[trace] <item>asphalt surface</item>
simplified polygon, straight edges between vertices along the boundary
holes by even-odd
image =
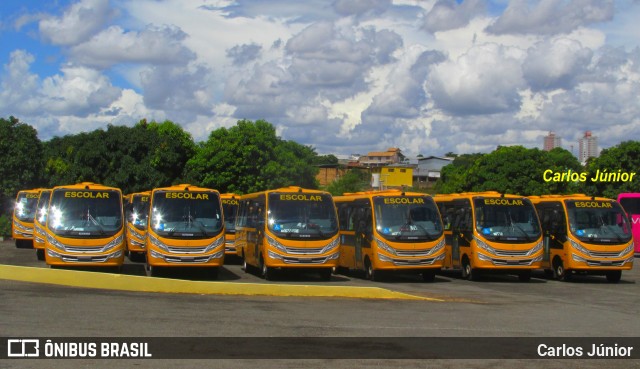
[[[571,283],[545,279],[544,273],[536,273],[530,282],[523,283],[513,276],[486,276],[479,282],[465,281],[455,272],[444,272],[431,283],[422,282],[416,275],[391,276],[386,282],[373,282],[363,279],[361,274],[334,275],[327,283],[312,273],[285,273],[275,281],[265,281],[253,274],[242,271],[238,261],[228,260],[217,281],[210,280],[207,274],[188,269],[171,271],[164,276],[162,283],[194,283],[208,285],[224,284],[227,289],[256,284],[276,289],[282,286],[306,286],[311,291],[321,286],[373,287],[427,299],[290,296],[238,294],[142,292],[54,285],[52,279],[33,282],[14,280],[9,276],[0,280],[0,337],[227,337],[299,337],[304,338],[327,337],[330,346],[332,337],[361,337],[366,344],[370,338],[407,337],[473,337],[491,343],[491,337],[513,337],[514,342],[531,337],[542,345],[553,337],[639,337],[640,273],[637,268],[623,273],[621,283],[609,284],[602,276],[577,276]],[[582,368],[587,367],[640,367],[640,360],[581,360],[573,358],[560,360],[500,360],[496,358],[479,360],[379,359],[381,351],[374,346],[365,348],[376,359],[364,360],[358,356],[358,360],[288,359],[163,360],[145,359],[117,360],[109,359],[39,360],[11,359],[0,361],[0,367],[176,367],[267,367],[272,368],[325,367],[349,368],[376,367],[520,367]],[[38,276],[51,272],[42,261],[36,261],[35,250],[17,249],[11,241],[0,242],[0,264],[35,268],[25,270]],[[75,279],[83,281],[98,273],[106,278],[147,278],[142,264],[127,261],[119,277],[98,269],[73,274]],[[458,344],[462,353],[468,348],[463,338]]]

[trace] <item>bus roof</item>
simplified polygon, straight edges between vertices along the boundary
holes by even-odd
[[[188,184],[177,184],[172,186],[155,188],[150,192],[163,191],[201,191],[214,192],[219,193],[217,190],[209,188],[199,187],[194,185]]]
[[[583,194],[568,194],[566,195],[551,195],[529,196],[527,197],[533,202],[537,202],[557,200],[580,200],[603,201],[616,201],[610,198],[590,196]]]
[[[101,184],[97,184],[92,182],[82,182],[80,183],[67,185],[55,186],[52,190],[65,189],[74,189],[97,190],[116,190],[121,193],[121,189],[114,187],[106,186]]]

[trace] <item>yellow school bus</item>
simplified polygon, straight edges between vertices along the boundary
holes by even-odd
[[[273,278],[276,269],[293,268],[309,269],[319,272],[323,280],[329,280],[339,257],[339,246],[337,216],[332,196],[326,192],[291,186],[241,196],[236,223],[236,234],[235,245],[239,255],[243,260],[245,272],[252,267],[258,268],[261,276],[268,280]]]
[[[446,255],[444,268],[460,269],[463,277],[472,280],[477,280],[482,272],[498,272],[518,275],[520,281],[529,281],[533,270],[541,268],[543,255],[543,244],[541,227],[534,206],[526,197],[489,191],[484,192],[437,195],[434,198],[442,216],[445,232]]]
[[[542,267],[552,271],[555,279],[569,280],[574,273],[605,275],[609,282],[619,282],[623,270],[629,270],[633,267],[634,247],[631,225],[622,207],[613,199],[576,194],[574,195],[546,195],[529,197],[537,209],[544,233],[545,249]]]
[[[225,223],[225,256],[238,256],[237,251],[234,244],[235,240],[235,229],[236,217],[238,209],[240,196],[233,193],[225,193],[220,195],[222,204]]]
[[[203,188],[186,184],[180,184],[173,186],[153,189],[151,193],[149,218],[147,227],[146,248],[147,267],[151,275],[156,275],[160,268],[169,267],[206,267],[213,278],[217,277],[219,268],[224,263],[224,221],[219,192],[213,189]]]
[[[425,281],[433,281],[436,274],[444,265],[445,253],[445,245],[442,222],[438,209],[431,196],[421,193],[405,192],[397,190],[350,193],[334,197],[338,213],[340,233],[340,257],[338,262],[339,268],[364,270],[366,278],[373,280],[381,280],[383,272],[391,271],[420,272]]]
[[[33,248],[34,219],[41,189],[39,189],[23,190],[19,191],[16,197],[12,220],[12,236],[15,241],[16,248]]]
[[[83,182],[78,184],[53,187],[51,195],[48,214],[46,219],[45,258],[47,264],[51,266],[88,266],[113,267],[120,268],[124,260],[125,243],[124,236],[122,195],[120,189],[89,182]]]
[[[36,213],[34,219],[34,231],[33,246],[36,250],[36,255],[38,260],[45,260],[45,258],[46,220],[48,212],[48,208],[52,190],[50,189],[43,189],[40,193],[36,208]]]
[[[146,253],[145,244],[146,240],[147,224],[149,215],[150,191],[134,193],[128,195],[128,204],[125,205],[126,227],[126,242],[127,250],[130,260],[135,261],[144,261]]]

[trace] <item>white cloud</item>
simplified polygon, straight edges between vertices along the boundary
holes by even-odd
[[[484,44],[472,47],[468,52],[456,60],[450,60],[433,66],[426,83],[426,87],[437,108],[443,109],[453,115],[491,114],[499,112],[518,111],[521,100],[518,91],[526,86],[522,73],[521,64],[524,54],[520,49],[510,48],[495,44]]]
[[[424,29],[432,33],[464,27],[476,16],[484,13],[485,3],[481,0],[468,0],[459,4],[453,0],[439,0],[427,13],[424,19]]]
[[[523,64],[524,76],[533,90],[552,90],[560,88],[569,89],[575,86],[581,76],[586,73],[590,65],[593,53],[590,49],[582,47],[581,42],[562,37],[557,39],[545,40],[537,44],[528,51],[527,57]]]
[[[609,21],[613,18],[614,10],[613,1],[589,0],[573,0],[569,1],[557,0],[542,0],[531,5],[527,0],[515,0],[510,2],[503,14],[486,30],[491,33],[502,34],[510,33],[519,34],[535,34],[552,35],[562,33],[569,33],[578,28],[595,23]]]
[[[120,63],[145,63],[157,65],[172,64],[185,64],[195,58],[195,54],[185,47],[183,43],[187,35],[179,29],[173,26],[166,26],[158,27],[148,26],[140,32],[127,32],[118,26],[112,26],[99,33],[89,40],[71,48],[69,53],[72,60],[80,64],[100,68],[107,68]]]
[[[74,45],[88,39],[97,32],[114,17],[118,14],[110,5],[108,0],[81,0],[68,8],[61,17],[50,17],[43,19],[39,22],[39,27],[41,35],[52,44],[65,46]]]

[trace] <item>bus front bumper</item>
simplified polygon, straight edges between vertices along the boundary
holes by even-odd
[[[338,265],[339,252],[335,252],[328,255],[316,255],[312,256],[292,255],[283,255],[267,249],[267,256],[265,259],[266,264],[270,267],[297,268],[326,268],[337,267]]]
[[[445,254],[443,248],[443,252],[437,255],[427,258],[423,257],[419,258],[401,258],[391,257],[378,252],[377,257],[376,269],[385,270],[423,269],[441,269],[444,265]]]
[[[172,254],[163,253],[153,249],[149,249],[147,252],[147,261],[150,266],[172,266],[176,267],[191,266],[216,267],[222,266],[224,263],[224,251],[222,250],[209,254],[202,254],[196,255],[192,254],[188,255]]]
[[[474,260],[473,267],[481,269],[538,269],[542,268],[543,255],[541,254],[532,258],[507,258],[503,257],[489,256],[479,252],[474,254]]]
[[[50,248],[46,248],[46,263],[49,265],[66,265],[89,266],[119,266],[123,264],[124,260],[124,253],[122,249],[117,250],[113,252],[105,254],[89,254],[85,253],[81,254],[75,254],[61,253]]]

